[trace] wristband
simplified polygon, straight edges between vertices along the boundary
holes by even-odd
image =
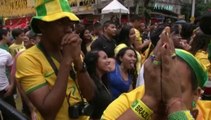
[[[145,120],[149,120],[150,119],[152,114],[153,114],[153,112],[148,106],[144,104],[141,100],[137,99],[138,100],[135,100],[131,106],[131,108],[133,111],[134,112],[135,112],[137,116],[141,119]]]
[[[179,111],[171,113],[168,117],[168,120],[194,120],[193,116],[191,115],[190,111],[186,110],[184,111]]]

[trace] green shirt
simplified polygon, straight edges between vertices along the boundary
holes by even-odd
[[[1,48],[9,52],[9,46],[6,44],[0,44],[0,48]]]

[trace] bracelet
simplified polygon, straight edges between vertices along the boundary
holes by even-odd
[[[194,120],[193,116],[191,115],[190,111],[186,110],[184,111],[179,111],[171,113],[168,117],[168,120]]]
[[[134,112],[135,112],[137,116],[141,119],[145,120],[149,120],[150,119],[152,114],[153,114],[153,112],[148,106],[144,104],[141,100],[138,99],[136,100],[132,103],[131,108],[133,111]]]

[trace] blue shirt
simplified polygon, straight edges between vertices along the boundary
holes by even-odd
[[[125,92],[129,92],[128,91],[130,87],[131,83],[132,80],[130,75],[128,76],[128,80],[124,80],[121,75],[120,69],[118,64],[115,65],[115,70],[111,72],[108,73],[108,87],[112,95],[112,98],[115,99],[120,95]]]

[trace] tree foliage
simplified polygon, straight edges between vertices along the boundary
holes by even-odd
[[[205,13],[210,9],[211,9],[211,2],[205,4],[204,1],[205,0],[196,0],[195,9],[195,18],[199,17],[203,15]],[[185,15],[186,19],[186,20],[190,20],[191,15],[192,5],[191,3],[185,3],[182,5],[181,14]]]

